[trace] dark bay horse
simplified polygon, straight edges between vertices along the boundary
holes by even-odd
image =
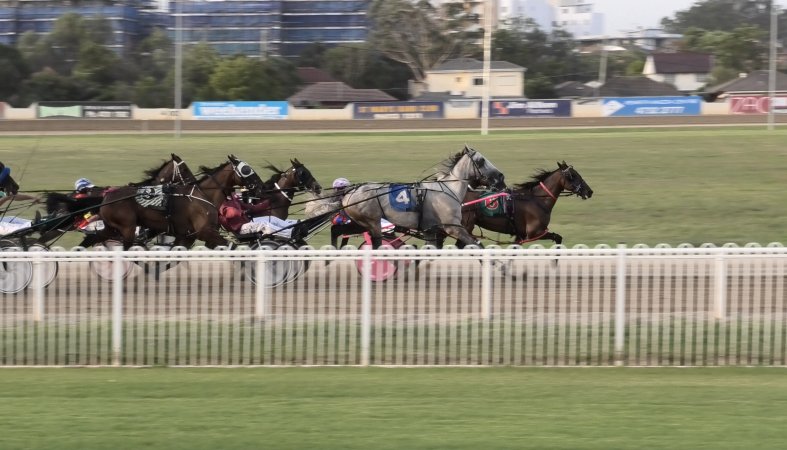
[[[283,171],[271,164],[265,167],[274,173],[268,180],[263,183],[259,193],[259,200],[265,202],[269,203],[267,215],[271,215],[280,219],[287,219],[289,212],[289,208],[297,191],[307,190],[318,196],[321,192],[321,187],[311,173],[308,168],[295,158],[290,160],[292,166],[288,169]]]
[[[558,164],[558,169],[553,171],[540,170],[531,181],[515,185],[510,192],[510,202],[506,195],[494,199],[508,204],[510,209],[506,214],[491,217],[483,214],[481,201],[462,207],[462,223],[470,233],[476,225],[483,229],[513,236],[518,244],[544,239],[553,241],[557,244],[562,244],[562,236],[548,230],[552,211],[562,193],[578,196],[583,199],[591,198],[594,192],[578,172],[564,161]],[[468,190],[465,200],[465,204],[479,199],[483,193]],[[457,242],[457,246],[463,246],[462,242]]]
[[[172,185],[155,195],[149,195],[135,186],[125,186],[110,191],[105,196],[99,211],[107,227],[118,232],[122,237],[124,248],[128,249],[134,244],[136,226],[148,228],[154,232],[170,234],[176,238],[172,246],[182,246],[189,247],[198,239],[204,241],[206,246],[211,248],[228,243],[219,233],[217,209],[236,186],[242,186],[257,194],[262,188],[262,181],[249,165],[229,154],[228,161],[214,168],[200,167],[204,175],[195,184],[186,186]]]
[[[46,208],[48,216],[44,223],[46,231],[42,233],[41,240],[48,241],[58,237],[64,233],[73,230],[81,220],[82,215],[89,214],[97,214],[104,199],[104,194],[108,187],[93,187],[81,193],[69,193],[51,192],[46,194]],[[129,183],[129,186],[141,186],[170,184],[183,185],[196,183],[197,179],[185,162],[177,155],[171,152],[171,159],[164,161],[159,165],[144,171],[145,178],[139,182]],[[96,235],[87,236],[80,245],[86,247],[109,238],[103,232]]]
[[[504,176],[492,163],[479,152],[466,146],[464,149],[446,160],[433,178],[424,182],[402,185],[393,185],[389,183],[366,183],[353,188],[341,200],[345,212],[353,222],[370,233],[373,247],[378,248],[382,242],[381,218],[385,218],[399,227],[423,232],[427,244],[441,245],[445,233],[467,244],[479,245],[480,243],[461,225],[461,204],[469,186],[487,185],[499,190],[505,187]]]

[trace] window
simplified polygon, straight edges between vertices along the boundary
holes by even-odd
[[[483,83],[483,78],[474,78],[473,81],[473,85],[476,86],[481,86],[485,83]]]

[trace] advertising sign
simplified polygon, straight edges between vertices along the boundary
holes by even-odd
[[[571,100],[523,100],[498,100],[490,102],[489,117],[571,117]],[[479,110],[479,118],[481,113]]]
[[[602,103],[602,112],[604,117],[635,116],[665,116],[688,115],[699,115],[701,112],[701,98],[697,96],[685,96],[683,97],[639,97],[605,98]]]
[[[132,106],[130,102],[70,102],[59,101],[55,102],[39,102],[37,106],[37,118],[78,118],[101,119],[130,119],[132,116]]]
[[[752,95],[750,96],[734,96],[730,97],[730,112],[733,114],[768,114],[770,106],[770,96]],[[782,114],[787,113],[787,97],[774,97],[774,113]]]
[[[195,119],[210,120],[280,120],[288,118],[288,103],[284,101],[230,101],[228,102],[194,102],[192,106],[193,108],[193,115]]]
[[[440,118],[444,117],[443,102],[371,102],[367,103],[354,103],[353,119],[409,119]]]

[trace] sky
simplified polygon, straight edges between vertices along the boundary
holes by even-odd
[[[673,17],[676,11],[689,9],[694,4],[696,0],[592,0],[594,7],[594,11],[604,14],[605,34],[614,34],[622,30],[631,30],[641,27],[645,28],[658,26],[663,17]],[[781,0],[776,3],[784,6],[785,1]]]

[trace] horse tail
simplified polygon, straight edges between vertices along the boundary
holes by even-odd
[[[51,215],[58,212],[72,212],[71,206],[73,203],[73,199],[66,194],[58,192],[50,192],[45,194],[46,200],[46,212]]]

